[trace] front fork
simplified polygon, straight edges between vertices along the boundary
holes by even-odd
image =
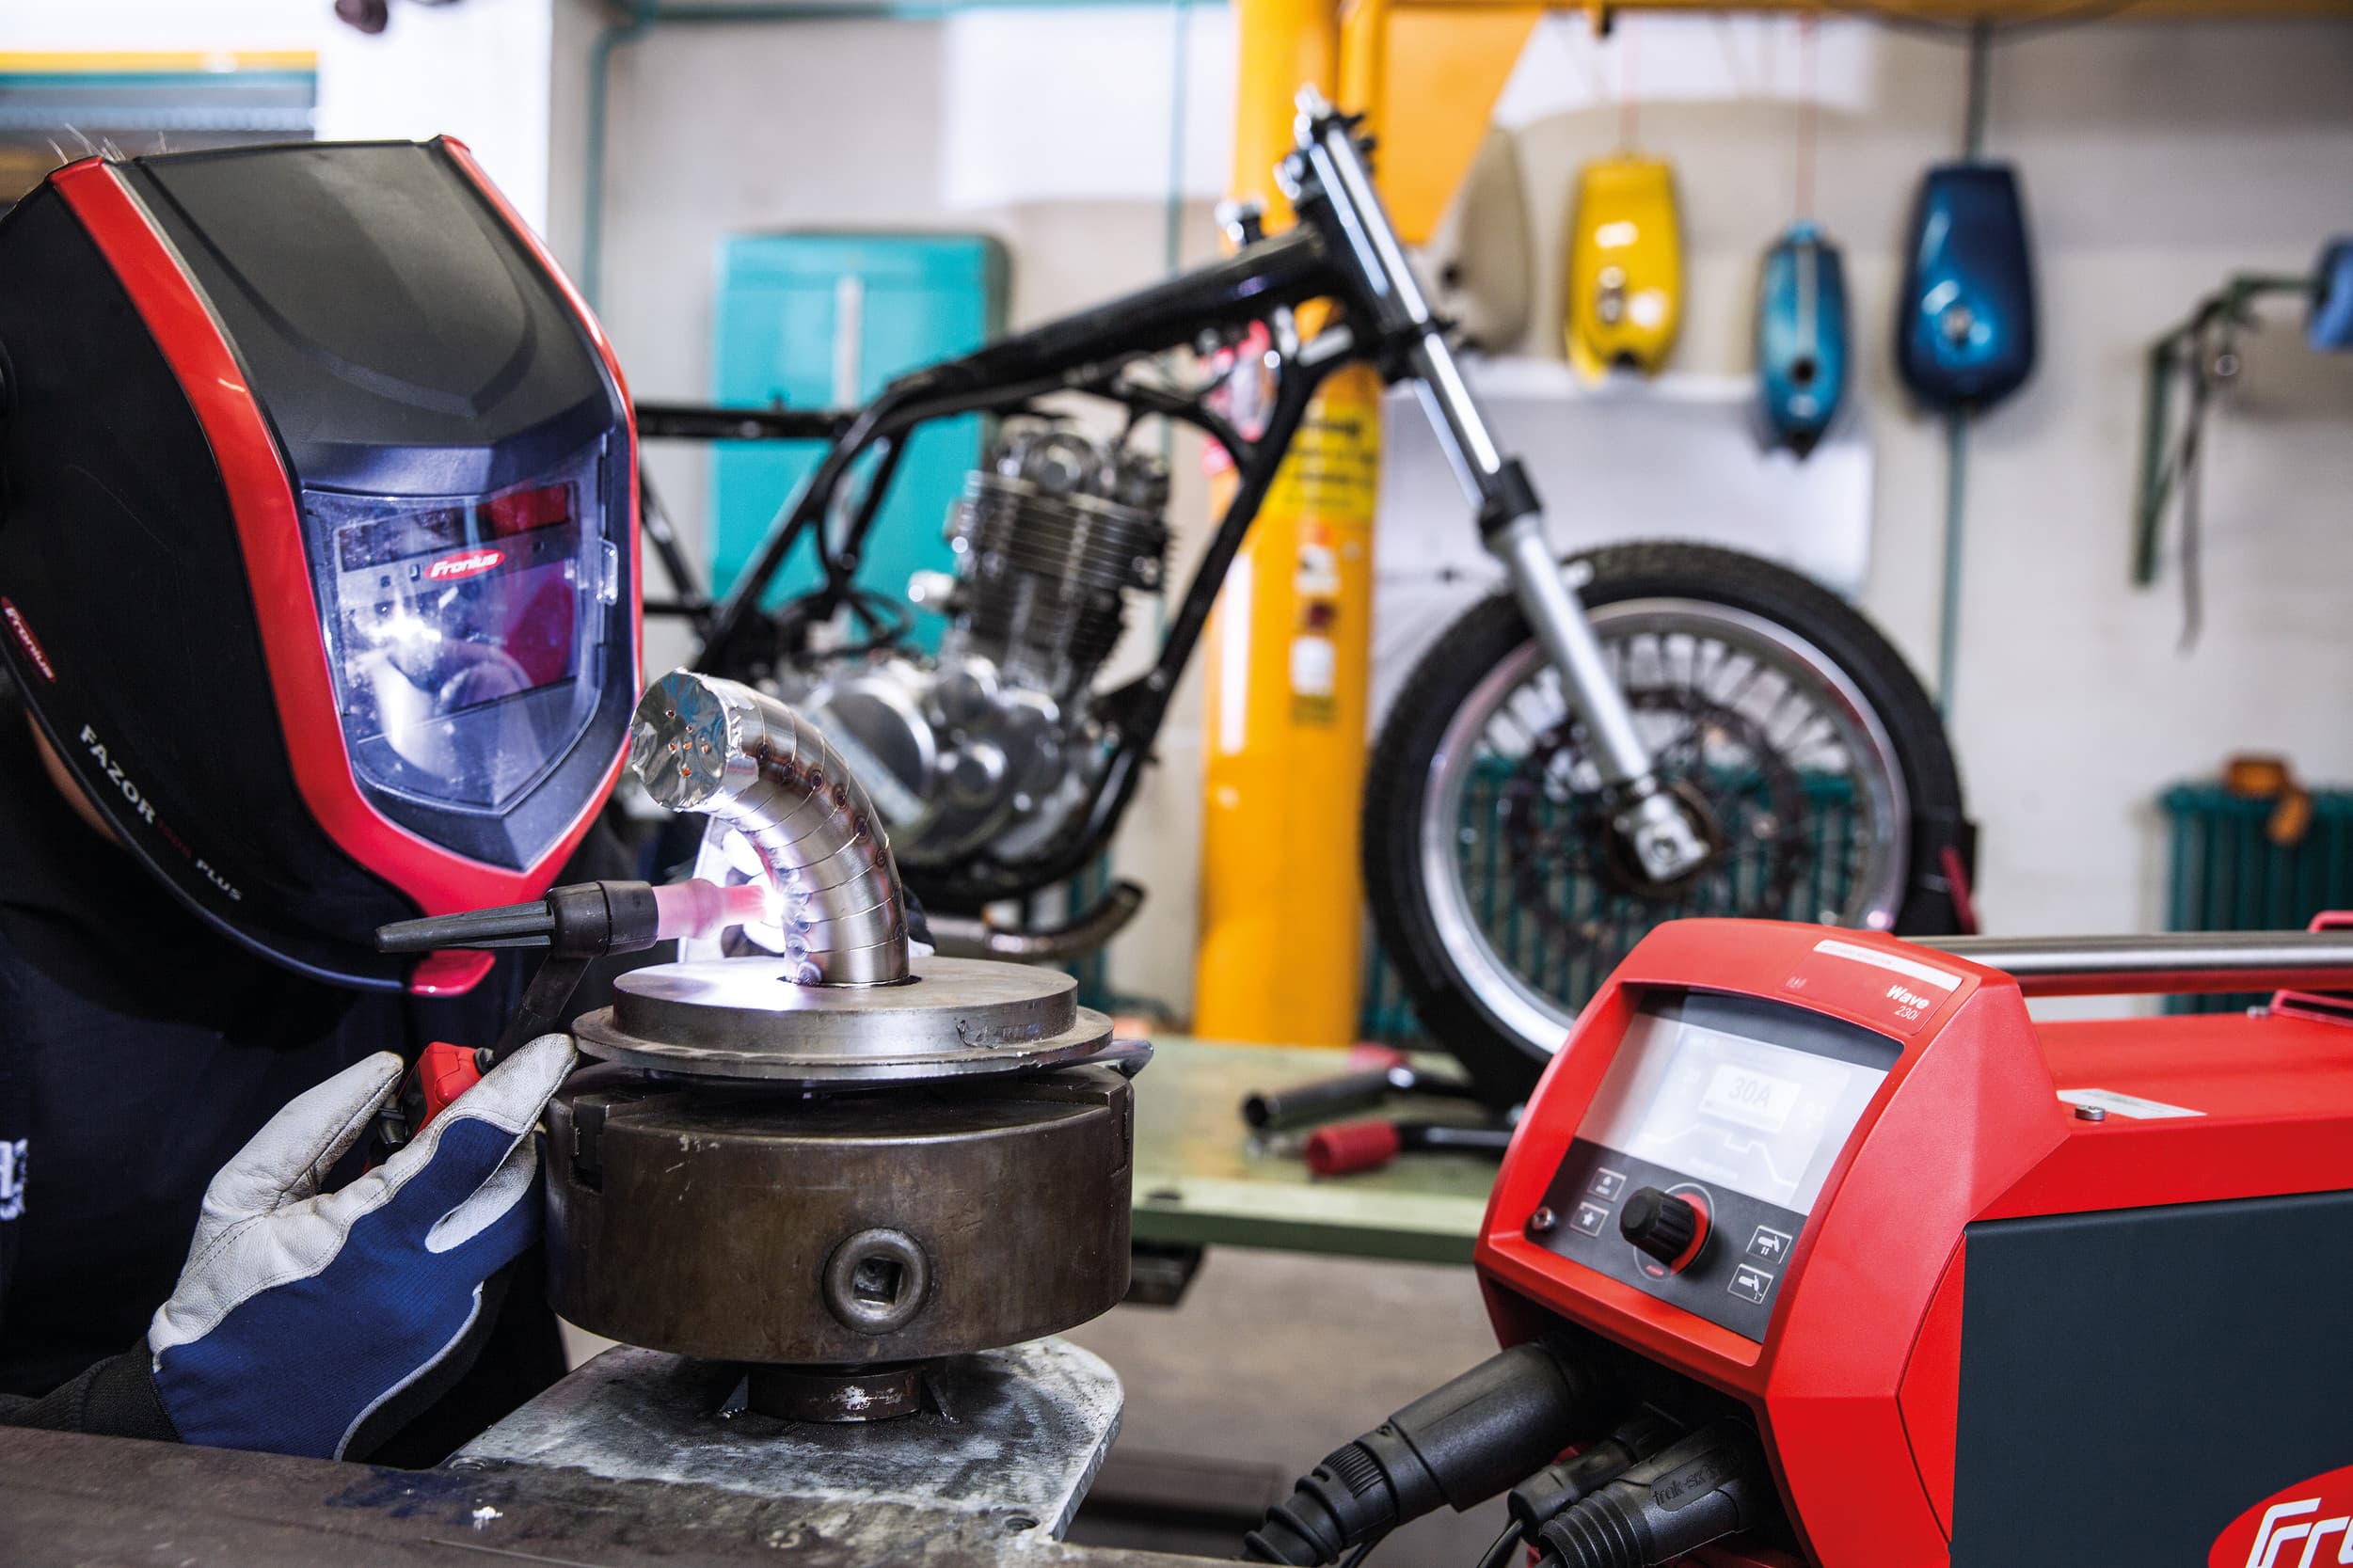
[[[1581,603],[1552,555],[1542,526],[1541,505],[1518,461],[1501,454],[1375,192],[1350,122],[1311,91],[1300,94],[1298,150],[1282,170],[1296,204],[1331,220],[1368,294],[1367,302],[1382,344],[1400,358],[1478,521],[1487,548],[1502,562],[1523,613],[1560,677],[1566,699],[1594,739],[1593,764],[1622,805],[1614,819],[1646,875],[1657,883],[1672,880],[1696,867],[1708,855],[1707,844],[1678,798],[1660,785],[1652,758]]]
[[[1580,600],[1555,561],[1541,526],[1541,514],[1530,513],[1486,535],[1487,547],[1502,561],[1521,610],[1562,680],[1564,692],[1593,739],[1593,760],[1606,785],[1614,787],[1623,803],[1614,819],[1646,875],[1658,883],[1672,880],[1697,866],[1709,851],[1680,800],[1659,784],[1648,750],[1634,724],[1631,710],[1609,666]]]

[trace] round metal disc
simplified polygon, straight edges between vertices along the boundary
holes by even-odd
[[[1076,1006],[1074,979],[1059,972],[989,960],[918,957],[905,983],[875,986],[807,986],[795,983],[793,960],[761,956],[673,963],[627,972],[616,981],[616,1003],[581,1018],[575,1028],[582,1051],[592,1056],[670,1073],[819,1085],[919,1080],[1033,1069],[1075,1062],[1099,1051],[1111,1035],[1106,1016]]]

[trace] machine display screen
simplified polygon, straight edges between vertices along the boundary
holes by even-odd
[[[1876,1066],[1850,1046],[1837,1055],[1823,1053],[1820,1039],[1789,1044],[1758,1037],[1760,1022],[1706,998],[1688,995],[1647,1005],[1632,1021],[1580,1132],[1584,1139],[1803,1215],[1810,1212],[1842,1147],[1893,1063],[1893,1044]]]
[[[1540,1246],[1760,1343],[1832,1170],[1901,1053],[1895,1038],[1812,1010],[1760,997],[1658,988],[1641,997],[1548,1191]],[[1701,1214],[1687,1253],[1661,1255],[1653,1224],[1668,1199],[1683,1199]]]

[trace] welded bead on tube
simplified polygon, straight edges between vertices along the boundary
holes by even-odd
[[[909,978],[903,888],[882,823],[863,785],[818,731],[785,704],[736,682],[677,670],[657,681],[640,703],[631,728],[631,766],[656,801],[673,811],[704,813],[740,831],[783,895],[803,984],[886,985]]]

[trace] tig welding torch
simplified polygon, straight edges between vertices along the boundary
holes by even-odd
[[[1386,1047],[1359,1045],[1349,1052],[1350,1072],[1269,1091],[1252,1092],[1241,1103],[1242,1117],[1253,1129],[1270,1130],[1377,1106],[1391,1093],[1411,1093],[1460,1099],[1475,1098],[1473,1088],[1461,1079],[1419,1069],[1406,1053]]]
[[[1378,1169],[1404,1152],[1469,1152],[1501,1156],[1509,1146],[1513,1129],[1501,1125],[1471,1125],[1415,1119],[1370,1119],[1319,1127],[1306,1136],[1301,1154],[1312,1172],[1328,1177]]]
[[[730,887],[698,879],[660,886],[625,879],[558,885],[539,900],[387,924],[375,932],[378,951],[405,954],[464,949],[544,948],[548,953],[495,1045],[474,1050],[437,1040],[425,1047],[396,1097],[378,1117],[378,1137],[387,1148],[399,1148],[506,1054],[536,1037],[564,1027],[565,1010],[593,960],[611,955],[643,951],[661,941],[707,937],[731,927],[774,921],[778,897],[772,883],[764,879]]]

